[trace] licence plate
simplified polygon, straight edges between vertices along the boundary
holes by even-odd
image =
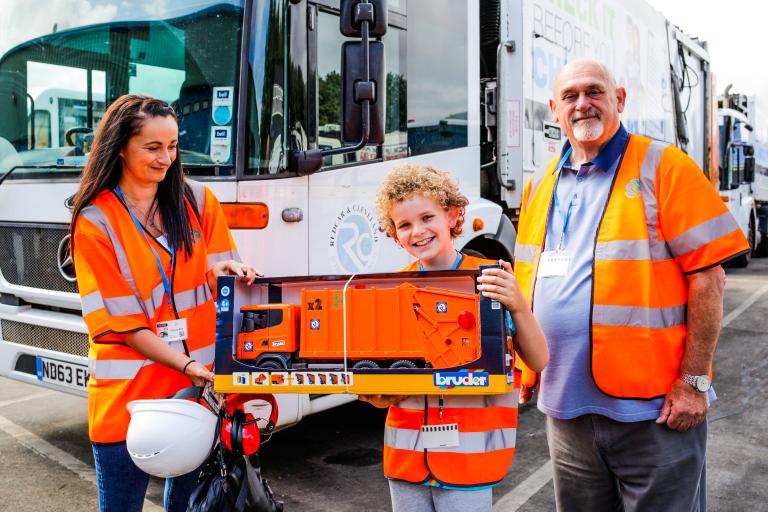
[[[52,383],[71,388],[83,391],[87,391],[87,386],[89,374],[87,366],[49,358],[38,356],[36,358],[36,367],[37,379],[42,382]]]

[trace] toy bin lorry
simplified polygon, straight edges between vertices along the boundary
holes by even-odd
[[[409,393],[454,394],[485,394],[507,392],[513,388],[512,352],[501,304],[480,296],[475,289],[474,282],[479,271],[417,272],[357,276],[350,282],[342,276],[259,279],[251,289],[228,277],[219,279],[216,357],[216,390],[224,392],[298,392],[398,394]]]

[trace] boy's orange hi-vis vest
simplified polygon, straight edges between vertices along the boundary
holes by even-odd
[[[386,420],[384,454],[384,472],[387,477],[414,483],[422,483],[432,480],[454,487],[469,487],[499,483],[506,474],[512,462],[515,452],[519,390],[519,379],[516,374],[515,383],[516,391],[512,393],[482,396],[448,396],[444,398],[443,418],[439,421],[438,396],[412,396],[391,407]],[[421,425],[433,425],[457,422],[460,442],[458,447],[435,449],[423,449],[421,439]],[[495,261],[468,256],[464,256],[459,269],[476,269],[482,264],[495,264]],[[418,261],[401,270],[419,270]]]
[[[180,318],[187,318],[188,340],[169,343],[203,364],[212,365],[214,358],[215,328],[215,305],[206,278],[207,272],[216,261],[238,258],[219,203],[207,186],[187,180],[193,192],[200,222],[191,204],[186,203],[193,235],[192,254],[188,258],[182,250],[176,250],[175,268],[171,268],[171,254],[148,233],[146,240],[113,190],[103,191],[76,219],[74,238],[74,259],[84,319],[90,336],[89,435],[94,443],[124,442],[130,418],[126,406],[131,400],[165,398],[190,385],[190,380],[180,372],[154,362],[127,345],[123,335],[145,329],[157,333],[157,323]],[[172,284],[172,304],[168,305],[159,269],[149,243],[152,243]]]
[[[632,134],[615,177],[594,244],[593,285],[591,312],[591,373],[598,388],[608,396],[625,399],[649,399],[664,396],[678,375],[687,331],[688,275],[715,266],[750,249],[746,238],[710,183],[692,160],[676,147]],[[515,273],[519,284],[529,303],[533,300],[538,264],[543,248],[557,174],[555,158],[544,174],[535,176],[525,186],[515,251]],[[523,367],[523,384],[533,386],[537,379],[535,373]],[[534,300],[548,300],[537,296]]]

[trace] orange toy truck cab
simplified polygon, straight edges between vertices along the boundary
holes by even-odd
[[[300,306],[292,304],[269,304],[265,305],[253,305],[240,308],[243,315],[241,329],[238,335],[236,355],[238,360],[255,360],[265,353],[286,353],[291,354],[297,351],[299,343],[298,337],[299,333]]]

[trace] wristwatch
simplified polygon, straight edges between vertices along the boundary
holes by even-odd
[[[683,381],[693,387],[693,389],[699,392],[706,392],[710,389],[711,385],[710,378],[706,375],[692,375],[685,372],[682,377]]]

